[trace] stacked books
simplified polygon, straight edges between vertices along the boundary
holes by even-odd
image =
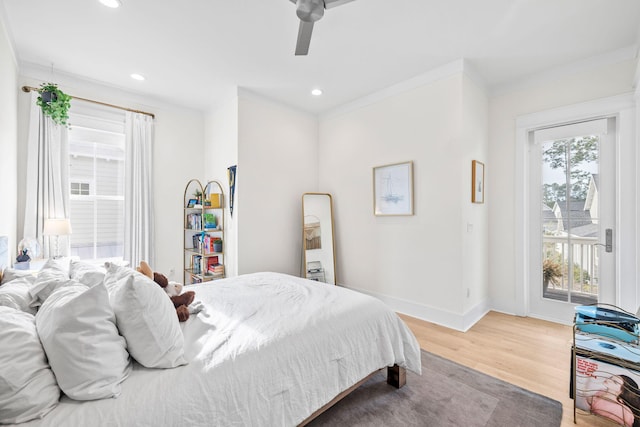
[[[224,276],[224,265],[220,264],[212,264],[208,269],[207,273],[214,276]]]
[[[207,257],[207,272],[206,270],[207,275],[220,277],[224,276],[224,265],[220,264],[218,256]]]

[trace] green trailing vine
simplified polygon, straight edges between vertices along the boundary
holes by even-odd
[[[68,115],[68,111],[70,107],[71,96],[66,94],[59,89],[55,83],[42,83],[38,91],[39,95],[37,99],[37,104],[42,110],[45,115],[50,117],[56,124],[67,126]]]

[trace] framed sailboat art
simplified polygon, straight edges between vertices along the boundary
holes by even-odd
[[[399,163],[375,167],[373,169],[374,205],[374,214],[378,216],[391,215],[413,215],[413,164],[410,160],[409,162]]]

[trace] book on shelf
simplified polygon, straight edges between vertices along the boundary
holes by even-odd
[[[203,250],[206,254],[207,253],[211,252],[211,243],[210,236],[205,234],[203,237]]]
[[[220,264],[213,264],[215,265],[211,265],[207,268],[207,272],[208,274],[219,275],[223,275],[224,273],[224,265]]]
[[[192,269],[195,274],[198,274],[202,272],[202,256],[200,255],[193,255],[192,258]]]
[[[207,257],[207,270],[208,270],[213,266],[217,264],[219,264],[219,257],[217,256]]]
[[[212,253],[221,252],[220,250],[216,251],[214,245],[216,241],[220,240],[220,237],[215,236],[204,233],[204,234],[201,239],[202,241],[202,249],[205,253],[209,254]]]
[[[204,213],[203,216],[204,228],[207,229],[213,229],[217,228],[217,220],[216,216],[212,213]]]
[[[219,276],[224,275],[224,265],[220,264],[218,261],[217,256],[215,257],[211,257],[210,259],[214,259],[215,258],[215,262],[209,262],[209,260],[207,260],[207,272],[208,274],[212,274],[216,276]]]
[[[200,213],[191,213],[187,215],[187,221],[186,228],[189,229],[199,230],[202,229],[202,217]]]
[[[210,207],[213,208],[221,208],[222,206],[222,197],[223,195],[219,193],[211,193],[210,196]]]
[[[197,233],[192,236],[192,241],[193,249],[196,251],[201,251],[203,247],[203,239],[204,233]]]

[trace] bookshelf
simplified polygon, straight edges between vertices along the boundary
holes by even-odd
[[[184,209],[183,222],[184,284],[191,284],[198,283],[225,278],[224,253],[224,194],[221,184],[216,181],[208,181],[204,187],[198,179],[191,179],[185,187],[183,203]]]

